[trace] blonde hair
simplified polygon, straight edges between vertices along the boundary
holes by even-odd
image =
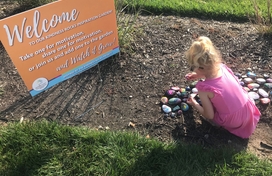
[[[189,49],[185,54],[186,57],[188,62],[191,66],[199,67],[203,66],[209,68],[214,68],[215,65],[222,62],[222,60],[220,52],[216,49],[215,48],[211,40],[207,37],[201,36],[195,41],[194,41]]]

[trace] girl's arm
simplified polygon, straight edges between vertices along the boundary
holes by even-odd
[[[198,92],[202,105],[201,107],[198,102],[193,98],[189,98],[187,102],[191,105],[196,109],[198,110],[200,114],[204,116],[206,118],[212,120],[214,117],[214,111],[213,106],[208,95],[208,92],[204,92],[200,91]]]

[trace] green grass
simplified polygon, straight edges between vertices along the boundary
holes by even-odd
[[[252,0],[166,0],[124,0],[123,2],[124,4],[132,7],[139,8],[149,13],[156,14],[177,15],[195,17],[199,17],[203,16],[207,18],[226,20],[239,21],[248,21],[248,17],[253,16],[255,11],[253,5]],[[263,16],[267,15],[267,0],[258,0],[258,4]]]
[[[13,123],[6,127],[2,127],[0,131],[0,175],[25,175],[29,176],[46,175],[62,175],[69,176],[75,175],[79,176],[94,175],[125,176],[155,175],[170,176],[177,176],[188,175],[192,176],[205,175],[262,175],[267,176],[272,175],[272,165],[267,161],[260,160],[250,154],[243,152],[236,152],[230,149],[205,149],[199,146],[176,143],[163,143],[155,139],[147,139],[135,133],[100,131],[93,130],[82,127],[72,127],[61,125],[56,123],[41,121],[43,122]]]

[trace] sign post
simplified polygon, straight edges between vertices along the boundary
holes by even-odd
[[[58,1],[0,20],[0,39],[6,50],[13,62],[31,95],[34,96],[53,86],[78,74],[96,65],[100,62],[119,52],[118,34],[114,2],[114,0],[66,0],[62,1]]]

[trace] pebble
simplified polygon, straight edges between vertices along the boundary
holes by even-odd
[[[181,109],[180,106],[179,107],[178,105],[174,107],[173,110],[173,111],[177,111]]]
[[[182,110],[178,110],[177,115],[182,115],[183,114]]]
[[[184,111],[188,111],[189,109],[189,107],[187,103],[182,102],[181,105],[181,110]]]
[[[198,93],[198,89],[197,88],[193,88],[192,91],[194,93]]]
[[[240,85],[243,86],[246,84],[242,81],[240,81]]]
[[[252,78],[246,77],[245,79],[244,77],[244,82],[248,84],[248,83],[252,83],[253,82]]]
[[[162,105],[162,108],[163,112],[168,113],[170,113],[172,111],[170,107],[166,105]]]
[[[267,98],[269,95],[264,89],[260,88],[259,90],[258,88],[258,92],[262,97]]]
[[[264,86],[269,89],[272,89],[272,83],[265,83]]]
[[[179,91],[181,89],[177,86],[174,86],[170,88],[175,91]]]
[[[171,118],[175,118],[176,117],[176,113],[173,112],[170,114]]]
[[[272,78],[267,78],[266,81],[268,83],[272,83]]]
[[[252,78],[256,78],[256,74],[252,72],[248,72],[247,75],[247,77]]]
[[[179,98],[172,98],[170,99],[169,99],[168,103],[171,105],[175,105],[179,103],[181,103],[181,99]]]
[[[188,86],[184,89],[187,91],[191,91],[191,87]]]
[[[176,93],[177,92],[171,89],[170,89],[166,91],[165,95],[168,96],[174,96]]]
[[[243,88],[248,92],[250,91],[250,88],[246,87]]]
[[[257,78],[256,81],[257,83],[262,84],[266,82],[267,81],[263,78]]]
[[[259,94],[255,92],[248,92],[248,96],[254,100],[256,100],[260,98]]]
[[[267,79],[268,77],[269,79],[269,75],[268,74],[264,74],[263,77]]]
[[[161,101],[163,104],[167,104],[168,102],[168,98],[167,97],[163,97],[162,96]]]
[[[259,84],[255,83],[251,83],[246,86],[251,89],[255,88],[259,88],[261,86]]]
[[[268,98],[261,98],[260,101],[262,104],[266,104],[270,103],[271,100]]]

